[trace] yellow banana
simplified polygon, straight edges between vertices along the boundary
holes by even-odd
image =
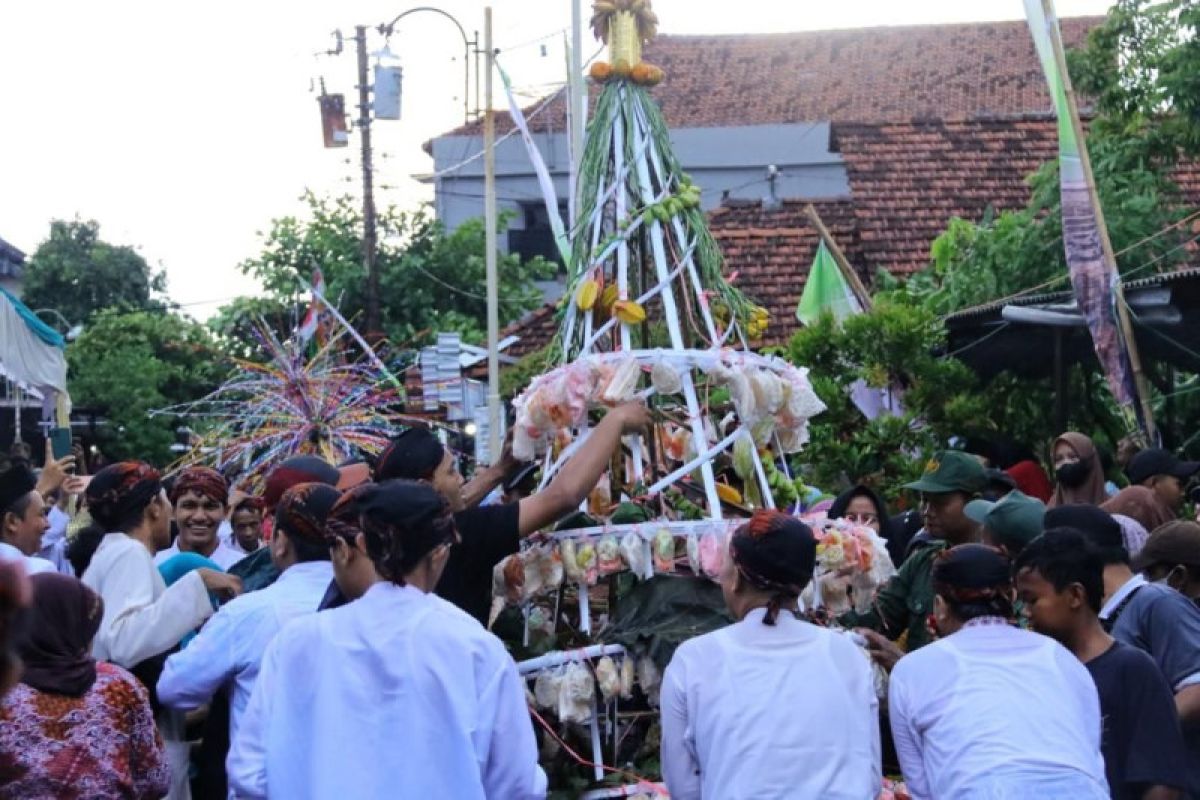
[[[579,309],[586,311],[591,310],[595,303],[600,290],[598,282],[594,279],[589,278],[582,282],[576,296],[576,303]]]
[[[642,323],[646,318],[646,313],[644,308],[635,301],[629,300],[619,300],[613,305],[612,312],[621,322],[630,325]]]
[[[742,504],[743,500],[742,494],[735,488],[727,484],[718,482],[716,485],[716,490],[719,498],[724,502],[738,505]]]

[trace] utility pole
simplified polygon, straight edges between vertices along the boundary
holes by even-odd
[[[373,157],[371,141],[371,91],[365,26],[356,26],[356,35],[359,111],[358,125],[361,143],[361,158],[363,189],[363,227],[362,256],[367,279],[365,333],[367,339],[373,346],[382,336],[379,289],[379,278],[376,260],[377,249],[376,214],[373,190]]]
[[[499,460],[501,448],[501,408],[499,392],[499,371],[498,348],[499,330],[498,313],[497,220],[495,173],[493,93],[494,51],[492,36],[492,10],[489,5],[484,11],[484,45],[486,58],[484,127],[485,199],[487,314],[488,356],[489,455],[493,464]]]
[[[569,88],[568,95],[570,106],[568,117],[570,124],[569,136],[571,157],[570,173],[571,177],[570,186],[571,196],[569,202],[570,218],[569,222],[573,230],[576,223],[577,183],[583,148],[584,117],[586,113],[587,97],[582,72],[582,18],[580,6],[581,0],[570,0],[572,9],[572,39],[568,81]]]

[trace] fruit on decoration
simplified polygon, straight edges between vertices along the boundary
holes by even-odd
[[[770,319],[769,312],[764,308],[760,306],[752,306],[748,312],[745,325],[747,335],[754,340],[761,339],[767,328]]]
[[[643,306],[632,300],[618,300],[613,305],[612,312],[623,324],[634,325],[643,322],[646,318],[646,312]]]
[[[582,282],[576,296],[576,303],[579,309],[586,311],[591,310],[595,304],[601,289],[599,282],[591,277]]]
[[[627,59],[616,59],[612,65],[614,77],[621,78],[629,78],[632,72],[632,68]]]
[[[597,83],[606,83],[613,77],[614,71],[613,66],[607,62],[597,61],[590,66],[589,75],[592,80]]]
[[[660,84],[665,76],[664,72],[660,67],[643,61],[633,66],[630,72],[629,78],[635,83],[639,85],[651,87]]]
[[[608,283],[600,293],[598,300],[594,308],[595,324],[602,324],[608,320],[612,315],[613,308],[619,297],[619,291],[618,286],[614,283]]]
[[[718,482],[716,485],[717,494],[721,501],[735,505],[741,505],[743,501],[743,495],[734,487],[725,483]]]

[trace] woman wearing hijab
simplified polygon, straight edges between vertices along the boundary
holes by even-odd
[[[813,576],[817,546],[811,530],[798,519],[772,511],[759,511],[733,534],[720,576],[722,590],[735,624],[684,642],[676,651],[664,675],[661,694],[663,774],[672,799],[727,798],[874,798],[880,793],[881,757],[877,699],[868,660],[848,636],[802,621],[798,611],[798,597]]]
[[[88,485],[85,496],[95,527],[79,536],[101,540],[81,580],[104,599],[103,615],[93,648],[94,656],[135,671],[151,691],[157,682],[162,657],[214,613],[208,591],[227,596],[241,591],[238,578],[203,568],[192,571],[168,588],[154,562],[152,554],[167,547],[172,510],[156,470],[141,462],[120,462],[100,470]],[[184,716],[164,708],[158,716],[172,766],[171,800],[184,800],[190,796],[188,780],[188,744],[183,737]]]
[[[1013,596],[1009,558],[994,547],[965,543],[942,553],[933,567],[934,615],[941,639],[900,659],[891,674],[889,705],[891,725],[906,784],[914,800],[957,797],[1034,798],[1041,800],[1102,800],[1109,797],[1101,751],[1101,723],[1098,694],[1089,672],[1071,653],[1051,639],[1011,625]]]
[[[0,704],[0,797],[24,800],[58,800],[65,798],[157,800],[167,792],[171,774],[155,727],[146,690],[124,668],[94,660],[89,652],[103,617],[102,599],[78,580],[61,574],[45,573],[32,577],[33,602],[29,629],[20,651],[25,667],[21,681]]]
[[[1099,454],[1091,439],[1081,433],[1068,432],[1056,439],[1051,452],[1056,482],[1054,493],[1047,505],[1048,509],[1063,505],[1079,504],[1099,505],[1107,500],[1106,479]]]
[[[28,576],[22,563],[0,560],[0,700],[18,680],[22,668],[16,646],[27,619],[26,611],[31,601],[31,591]]]
[[[870,487],[860,484],[839,495],[834,501],[827,514],[830,519],[844,519],[853,524],[870,528],[887,541],[887,548],[894,564],[898,565],[903,562],[906,547],[911,536],[906,537],[903,531],[898,531],[893,528],[888,510],[881,496]]]
[[[1165,505],[1154,490],[1141,486],[1131,486],[1120,491],[1111,499],[1100,505],[1100,509],[1110,514],[1121,525],[1125,546],[1131,558],[1139,553],[1144,546],[1151,532],[1177,518],[1171,509]]]
[[[431,486],[418,482],[395,480],[369,486],[356,497],[362,536],[380,579],[353,603],[292,621],[267,647],[260,672],[271,679],[257,681],[227,761],[231,789],[238,798],[282,798],[286,800],[394,797],[524,800],[545,797],[546,779],[537,762],[537,749],[525,699],[525,687],[502,643],[468,615],[432,592],[459,537],[449,503]]]

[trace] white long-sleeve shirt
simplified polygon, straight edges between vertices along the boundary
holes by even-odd
[[[0,542],[0,560],[21,562],[29,575],[45,572],[57,572],[56,566],[47,559],[35,556],[26,556],[16,547],[5,542]]]
[[[545,797],[546,780],[537,763],[537,751],[522,684],[514,664],[501,643],[470,616],[440,598],[413,588],[379,582],[355,603],[292,621],[266,650],[259,678],[226,762],[230,786],[237,798],[283,798],[287,800],[392,797],[517,800]]]
[[[718,800],[770,800],[774,798],[821,798],[825,800],[872,800],[880,794],[881,756],[877,701],[868,658],[848,637],[796,619],[790,612],[782,611],[773,627],[762,624],[765,609],[755,609],[740,622],[680,644],[664,674],[661,694],[663,775],[673,800],[709,799]]]
[[[1097,691],[1089,672],[1069,651],[1047,637],[1004,624],[976,624],[903,657],[893,670],[889,687],[890,722],[907,786],[914,800],[978,797],[1088,800],[1108,797],[1103,758],[1100,751],[1101,721]]]
[[[123,533],[107,533],[97,549],[81,580],[103,598],[104,607],[101,625],[93,644],[93,657],[128,668],[177,645],[184,636],[196,628],[214,612],[199,573],[191,572],[168,588],[144,545]]]
[[[173,708],[193,709],[209,701],[222,686],[232,683],[230,728],[231,742],[236,735],[241,717],[246,707],[258,676],[263,654],[277,633],[291,620],[315,612],[333,577],[332,564],[326,560],[295,564],[287,569],[274,584],[262,590],[242,595],[221,608],[186,648],[168,658],[157,685],[157,695],[162,704]]]

